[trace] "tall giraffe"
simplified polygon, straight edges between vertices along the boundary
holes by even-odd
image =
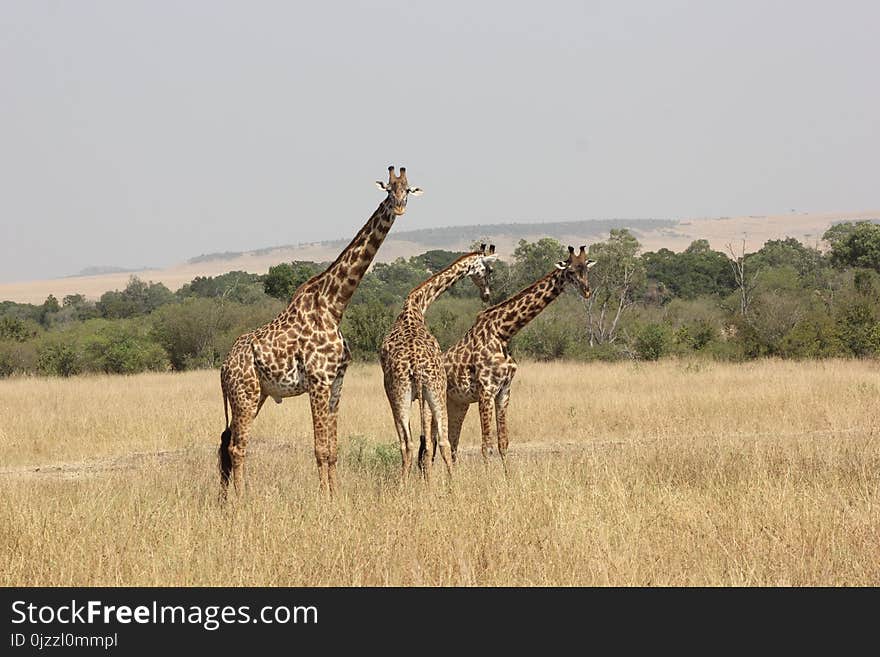
[[[427,449],[433,454],[435,445],[439,445],[448,472],[451,472],[452,459],[447,427],[446,404],[446,373],[439,343],[428,329],[424,315],[430,305],[443,293],[464,277],[469,277],[480,292],[483,303],[490,298],[489,279],[495,247],[483,244],[480,250],[466,254],[410,292],[405,301],[402,309],[380,347],[379,354],[384,376],[384,387],[392,412],[402,454],[402,472],[405,477],[410,471],[416,446],[410,431],[410,413],[412,401],[418,399],[421,419],[421,442],[419,465],[426,479],[430,479],[431,459],[421,458]],[[426,403],[430,410],[430,415],[426,414]]]
[[[225,499],[231,472],[237,494],[241,493],[244,485],[243,466],[251,426],[267,397],[280,404],[283,398],[308,393],[313,421],[314,445],[321,490],[332,494],[336,485],[337,439],[337,412],[344,375],[351,358],[350,351],[339,329],[343,314],[352,296],[397,217],[404,214],[408,197],[421,194],[422,189],[409,187],[404,166],[396,176],[390,165],[388,183],[377,181],[377,186],[387,192],[387,196],[354,238],[327,270],[304,283],[295,291],[287,308],[267,324],[238,338],[224,360],[220,372],[227,426],[222,435],[219,451],[221,499]],[[227,402],[232,416],[230,421]]]
[[[480,414],[483,458],[487,458],[491,451],[491,425],[493,406],[495,411],[498,449],[503,460],[508,446],[507,408],[509,401],[511,383],[518,367],[509,350],[509,342],[513,336],[540,313],[571,284],[585,300],[591,295],[587,271],[596,263],[587,258],[586,247],[582,245],[578,254],[570,245],[568,260],[558,262],[554,270],[507,300],[489,308],[480,313],[472,326],[461,339],[444,353],[444,363],[447,375],[447,398],[449,437],[454,460],[456,455],[463,421],[471,404],[477,402]]]

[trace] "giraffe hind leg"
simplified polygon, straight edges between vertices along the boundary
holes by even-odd
[[[232,436],[232,430],[228,426],[222,433],[220,446],[218,452],[218,459],[220,474],[220,489],[219,498],[221,502],[226,501],[230,475],[232,468],[232,458],[229,450]]]
[[[453,457],[449,434],[447,413],[446,380],[441,380],[427,390],[427,400],[432,414],[431,430],[433,447],[431,460],[434,459],[438,446],[447,469],[447,475],[451,477],[452,471]]]
[[[449,438],[451,449],[451,455],[454,464],[457,458],[457,453],[462,427],[470,405],[466,402],[458,402],[447,395],[448,427]]]

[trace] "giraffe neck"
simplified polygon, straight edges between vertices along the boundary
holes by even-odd
[[[404,309],[416,310],[423,315],[430,306],[440,295],[451,287],[459,280],[466,276],[475,258],[480,256],[469,254],[458,259],[446,268],[442,270],[414,289],[407,297],[404,304]]]
[[[390,198],[385,199],[345,249],[320,277],[323,283],[322,294],[335,320],[339,323],[347,306],[393,224],[395,219]]]
[[[507,300],[490,308],[483,313],[485,320],[492,326],[492,330],[502,341],[507,342],[547,307],[554,300],[563,292],[565,285],[563,271],[555,270]]]

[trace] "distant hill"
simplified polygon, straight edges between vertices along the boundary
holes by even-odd
[[[830,225],[843,221],[880,220],[880,209],[871,211],[810,213],[793,211],[785,214],[672,220],[666,219],[610,219],[566,222],[482,224],[414,230],[393,230],[383,244],[376,258],[376,262],[388,262],[400,257],[407,257],[433,249],[464,250],[473,242],[486,240],[495,244],[502,258],[509,258],[520,239],[533,240],[549,236],[574,246],[606,239],[611,228],[627,228],[633,231],[645,252],[665,248],[680,252],[696,239],[706,239],[714,249],[724,251],[731,243],[738,251],[744,238],[747,251],[758,250],[767,240],[793,237],[811,246],[822,246],[821,237]],[[90,298],[97,298],[105,291],[124,288],[133,273],[147,281],[161,282],[174,291],[197,276],[213,276],[234,270],[263,274],[274,264],[296,260],[326,262],[334,260],[352,236],[327,241],[270,247],[245,252],[237,251],[204,254],[164,269],[133,270],[118,268],[113,272],[90,268],[73,277],[50,280],[0,284],[0,299],[41,304],[50,293],[60,299],[69,294],[81,293]]]
[[[591,236],[608,233],[611,229],[628,228],[637,236],[646,232],[675,226],[678,221],[665,219],[610,219],[563,222],[504,223],[496,224],[479,224],[398,231],[389,236],[388,240],[422,244],[437,249],[458,249],[478,240],[517,235],[540,235],[558,238],[577,235]],[[189,259],[186,263],[191,264],[229,260],[246,255],[260,256],[279,251],[299,249],[307,247],[323,247],[341,249],[347,245],[351,237],[325,241],[282,245],[245,252],[226,252],[205,254]]]
[[[91,266],[83,269],[79,272],[68,276],[68,278],[88,276],[96,276],[109,274],[128,273],[135,273],[147,269],[142,267],[133,269],[113,266]]]

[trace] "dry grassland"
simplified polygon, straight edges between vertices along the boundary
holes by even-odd
[[[217,372],[110,377],[0,380],[0,585],[880,585],[880,451],[878,411],[880,364],[868,362],[763,362],[739,365],[669,361],[656,364],[522,364],[511,397],[511,471],[506,477],[497,458],[485,467],[478,455],[478,419],[473,408],[463,432],[464,452],[450,487],[439,466],[430,490],[417,480],[400,485],[394,433],[377,366],[353,366],[346,380],[340,417],[341,495],[330,503],[318,496],[307,399],[301,397],[266,406],[256,422],[248,462],[249,494],[238,503],[222,510],[216,503],[216,448],[224,422]]]

